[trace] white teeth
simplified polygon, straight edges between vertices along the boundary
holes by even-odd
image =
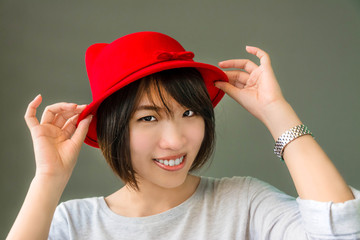
[[[179,158],[175,160],[175,165],[179,165],[180,163],[180,159]]]
[[[157,161],[167,166],[176,166],[182,163],[184,158],[184,156],[183,156],[179,158],[178,158],[174,160],[175,159],[167,160],[162,160],[154,159]]]

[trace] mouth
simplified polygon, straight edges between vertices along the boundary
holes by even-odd
[[[186,160],[186,155],[181,155],[183,156],[173,157],[168,157],[168,159],[163,158],[159,159],[153,159],[154,163],[156,164],[163,169],[169,171],[176,171],[181,169],[184,167]]]

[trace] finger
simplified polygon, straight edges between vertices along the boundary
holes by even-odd
[[[27,125],[29,129],[37,125],[39,125],[39,122],[37,118],[36,117],[36,111],[42,101],[42,97],[40,94],[36,96],[33,101],[30,102],[28,106],[24,117]]]
[[[92,120],[93,116],[91,115],[90,115],[86,117],[86,118],[81,121],[80,122],[74,134],[71,139],[72,139],[73,142],[78,145],[81,145],[84,141],[89,128],[89,126]]]
[[[243,69],[247,72],[250,73],[256,69],[259,66],[250,60],[246,59],[231,59],[229,60],[223,61],[218,63],[219,67],[224,68],[236,68]]]
[[[79,105],[81,106],[77,106],[77,107],[74,111],[64,112],[58,114],[57,113],[53,122],[54,125],[60,128],[62,128],[64,126],[68,119],[69,119],[75,115],[80,113],[84,110],[87,105]]]
[[[79,115],[78,113],[67,120],[62,129],[64,131],[66,140],[67,139],[70,139],[74,133],[76,129],[76,125]]]
[[[54,120],[57,114],[66,111],[73,111],[75,110],[77,105],[73,103],[57,103],[46,107],[43,113],[41,120],[41,124],[47,124],[45,123],[51,124]]]
[[[232,70],[234,71],[224,71],[225,73],[228,77],[230,83],[234,85],[237,83],[246,84],[246,83],[249,78],[249,73],[242,71]]]
[[[239,90],[240,89],[234,86],[229,83],[225,82],[223,82],[217,81],[219,82],[215,82],[215,86],[223,91],[231,97],[235,99],[238,94]]]
[[[56,127],[62,128],[64,126],[68,119],[72,117],[73,115],[74,117],[74,113],[72,111],[70,114],[68,111],[66,115],[66,113],[62,114],[56,114],[54,121],[53,120],[53,125],[58,126]]]
[[[240,82],[234,82],[232,85],[238,88],[242,89],[247,85]]]
[[[264,51],[259,48],[251,46],[246,46],[246,51],[251,54],[255,55],[260,59],[260,63],[266,65],[270,65],[271,63],[271,61],[269,55]]]

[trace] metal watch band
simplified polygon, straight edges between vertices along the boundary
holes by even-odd
[[[310,135],[313,136],[312,132],[304,125],[302,124],[294,127],[282,134],[277,140],[275,144],[274,150],[274,154],[278,156],[282,161],[284,161],[283,156],[284,149],[288,143],[289,144],[292,141],[299,137],[306,135]]]

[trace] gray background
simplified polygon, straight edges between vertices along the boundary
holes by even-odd
[[[245,45],[254,45],[262,48],[270,54],[275,72],[284,94],[302,120],[312,130],[320,144],[334,162],[349,184],[359,189],[360,121],[360,78],[360,1],[319,0],[287,1],[234,1],[209,0],[205,1],[186,0],[178,1],[89,1],[19,1],[1,0],[0,5],[0,30],[1,118],[0,122],[1,134],[0,167],[1,191],[0,238],[4,238],[19,210],[35,170],[31,139],[23,118],[28,103],[40,92],[44,99],[39,112],[47,105],[60,101],[75,102],[81,104],[91,102],[91,96],[84,63],[84,54],[87,47],[95,42],[110,42],[128,33],[146,30],[159,31],[174,37],[187,49],[195,52],[195,60],[215,64],[219,61],[231,58],[247,58],[257,60],[245,52]],[[266,181],[291,195],[297,196],[286,168],[272,153],[273,139],[265,127],[230,98],[225,97],[216,109],[218,142],[212,166],[204,169],[200,174],[217,177],[240,175],[250,175]],[[111,194],[121,186],[121,182],[115,177],[105,163],[99,151],[84,144],[78,164],[61,200]]]

